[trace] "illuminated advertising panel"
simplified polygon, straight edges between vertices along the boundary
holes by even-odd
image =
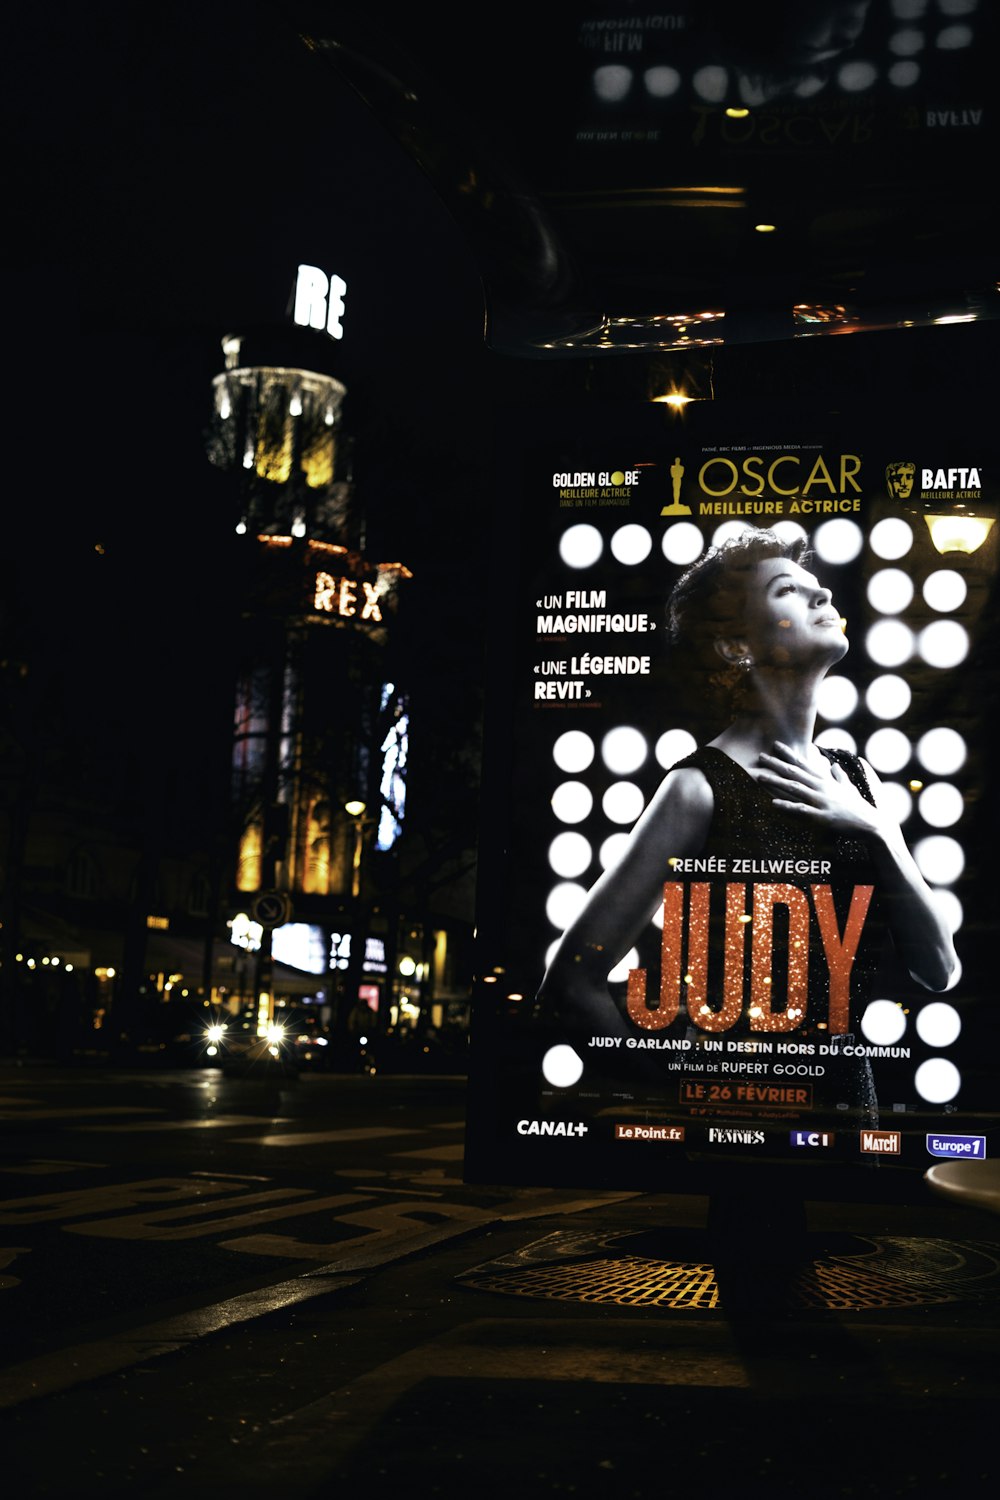
[[[997,821],[985,716],[996,692],[997,465],[990,434],[957,420],[875,424],[869,415],[778,418],[703,403],[678,416],[657,408],[597,408],[577,420],[528,422],[506,481],[504,527],[520,546],[503,557],[487,742],[467,1159],[469,1179],[679,1188],[723,1163],[923,1171],[937,1158],[985,1160],[998,1035],[989,965],[997,931],[989,868]]]

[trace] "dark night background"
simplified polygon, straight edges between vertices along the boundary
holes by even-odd
[[[54,4],[15,13],[7,86],[10,224],[6,257],[8,451],[2,617],[8,712],[41,739],[83,796],[126,798],[125,817],[146,817],[151,799],[196,822],[223,784],[231,701],[229,667],[240,598],[232,566],[233,482],[207,462],[204,440],[223,335],[283,321],[299,261],[334,269],[349,282],[344,338],[330,368],[349,388],[344,423],[355,444],[354,479],[367,516],[369,556],[403,561],[413,570],[401,647],[415,702],[411,814],[443,820],[438,836],[472,842],[490,563],[503,558],[504,527],[493,534],[510,425],[524,406],[645,398],[652,369],[666,377],[682,369],[720,400],[810,402],[813,407],[880,401],[890,418],[941,393],[988,407],[999,324],[927,329],[855,337],[730,345],[710,354],[536,360],[494,352],[485,342],[482,267],[435,188],[356,93],[296,33],[293,6],[250,0],[159,8],[112,3]],[[440,34],[449,59],[464,58],[464,96],[492,33],[469,20]],[[793,201],[801,185],[793,176],[777,185]],[[391,28],[394,7],[376,7]]]
[[[206,458],[204,439],[224,334],[284,322],[298,262],[327,265],[349,281],[345,336],[328,368],[348,387],[344,427],[353,439],[356,493],[367,514],[369,556],[403,561],[413,570],[403,642],[415,697],[414,810],[434,799],[435,751],[457,734],[475,758],[481,681],[483,526],[488,507],[490,410],[481,289],[470,254],[434,192],[352,92],[302,44],[277,5],[228,3],[162,8],[102,3],[47,6],[18,16],[7,92],[10,193],[15,212],[6,258],[10,451],[4,535],[3,634],[11,712],[57,751],[64,773],[95,800],[134,788],[136,818],[158,794],[195,820],[219,790],[231,713],[230,640],[240,610],[232,568],[234,490]],[[420,714],[428,699],[448,707],[447,715]],[[474,804],[456,797],[468,824]]]

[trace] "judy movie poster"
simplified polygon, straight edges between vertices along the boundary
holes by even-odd
[[[986,1120],[995,1083],[996,792],[987,773],[996,672],[997,468],[985,434],[918,424],[884,431],[867,415],[811,420],[726,414],[708,403],[678,416],[658,407],[524,433],[498,500],[506,546],[496,603],[486,767],[466,1172],[469,1179],[681,1189],[717,1164],[924,1171],[937,1159],[984,1161],[991,1152]]]

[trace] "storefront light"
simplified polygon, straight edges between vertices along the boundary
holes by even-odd
[[[966,514],[936,515],[926,514],[924,518],[934,546],[939,553],[955,552],[970,555],[979,549],[987,539],[995,521],[989,517],[980,517]]]

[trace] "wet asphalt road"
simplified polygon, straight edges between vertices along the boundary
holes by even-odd
[[[218,1077],[13,1069],[0,1072],[3,1119],[0,1297],[5,1335],[0,1391],[4,1468],[18,1496],[335,1495],[353,1484],[364,1494],[646,1496],[991,1496],[996,1491],[997,1329],[1000,1311],[1000,1221],[934,1198],[908,1205],[808,1203],[798,1236],[747,1209],[747,1222],[712,1228],[705,1198],[465,1185],[461,1179],[464,1079],[304,1080],[295,1086],[225,1086]]]

